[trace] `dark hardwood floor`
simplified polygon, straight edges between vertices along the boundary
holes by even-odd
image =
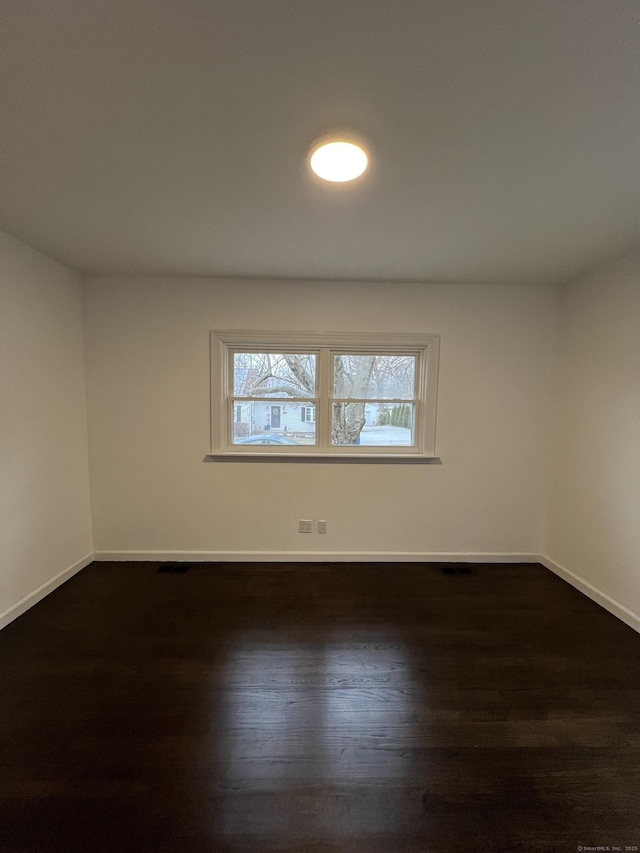
[[[444,575],[435,564],[262,564],[194,564],[187,573],[159,572],[153,563],[93,564],[0,633],[0,849],[5,853],[77,853],[133,851],[349,853],[571,851],[598,845],[640,846],[640,636],[540,566],[472,566],[470,574]]]

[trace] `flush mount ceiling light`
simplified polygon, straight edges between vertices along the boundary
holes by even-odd
[[[309,153],[309,165],[312,171],[319,177],[324,180],[335,183],[343,183],[351,181],[362,175],[368,167],[369,161],[369,156],[363,144],[349,135],[337,134],[322,137],[313,144]]]

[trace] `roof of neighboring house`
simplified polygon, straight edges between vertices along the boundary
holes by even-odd
[[[234,368],[234,396],[249,396],[251,390],[255,387],[257,382],[261,375],[260,369],[256,368]],[[283,384],[283,381],[277,377],[271,376],[260,382],[260,387],[264,389],[271,387],[276,388]],[[273,392],[272,397],[287,398],[289,395],[280,390]]]

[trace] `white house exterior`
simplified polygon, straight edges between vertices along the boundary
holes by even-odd
[[[241,437],[271,432],[280,434],[299,435],[303,436],[315,433],[315,406],[283,399],[282,401],[252,401],[234,402],[233,420],[235,437]]]

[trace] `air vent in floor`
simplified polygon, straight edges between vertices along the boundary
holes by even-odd
[[[164,564],[160,566],[157,570],[158,573],[180,573],[182,574],[188,572],[190,568],[190,564],[180,563],[174,564]]]
[[[466,566],[447,566],[445,567],[441,567],[441,573],[447,575],[469,575],[473,573],[470,568]]]

